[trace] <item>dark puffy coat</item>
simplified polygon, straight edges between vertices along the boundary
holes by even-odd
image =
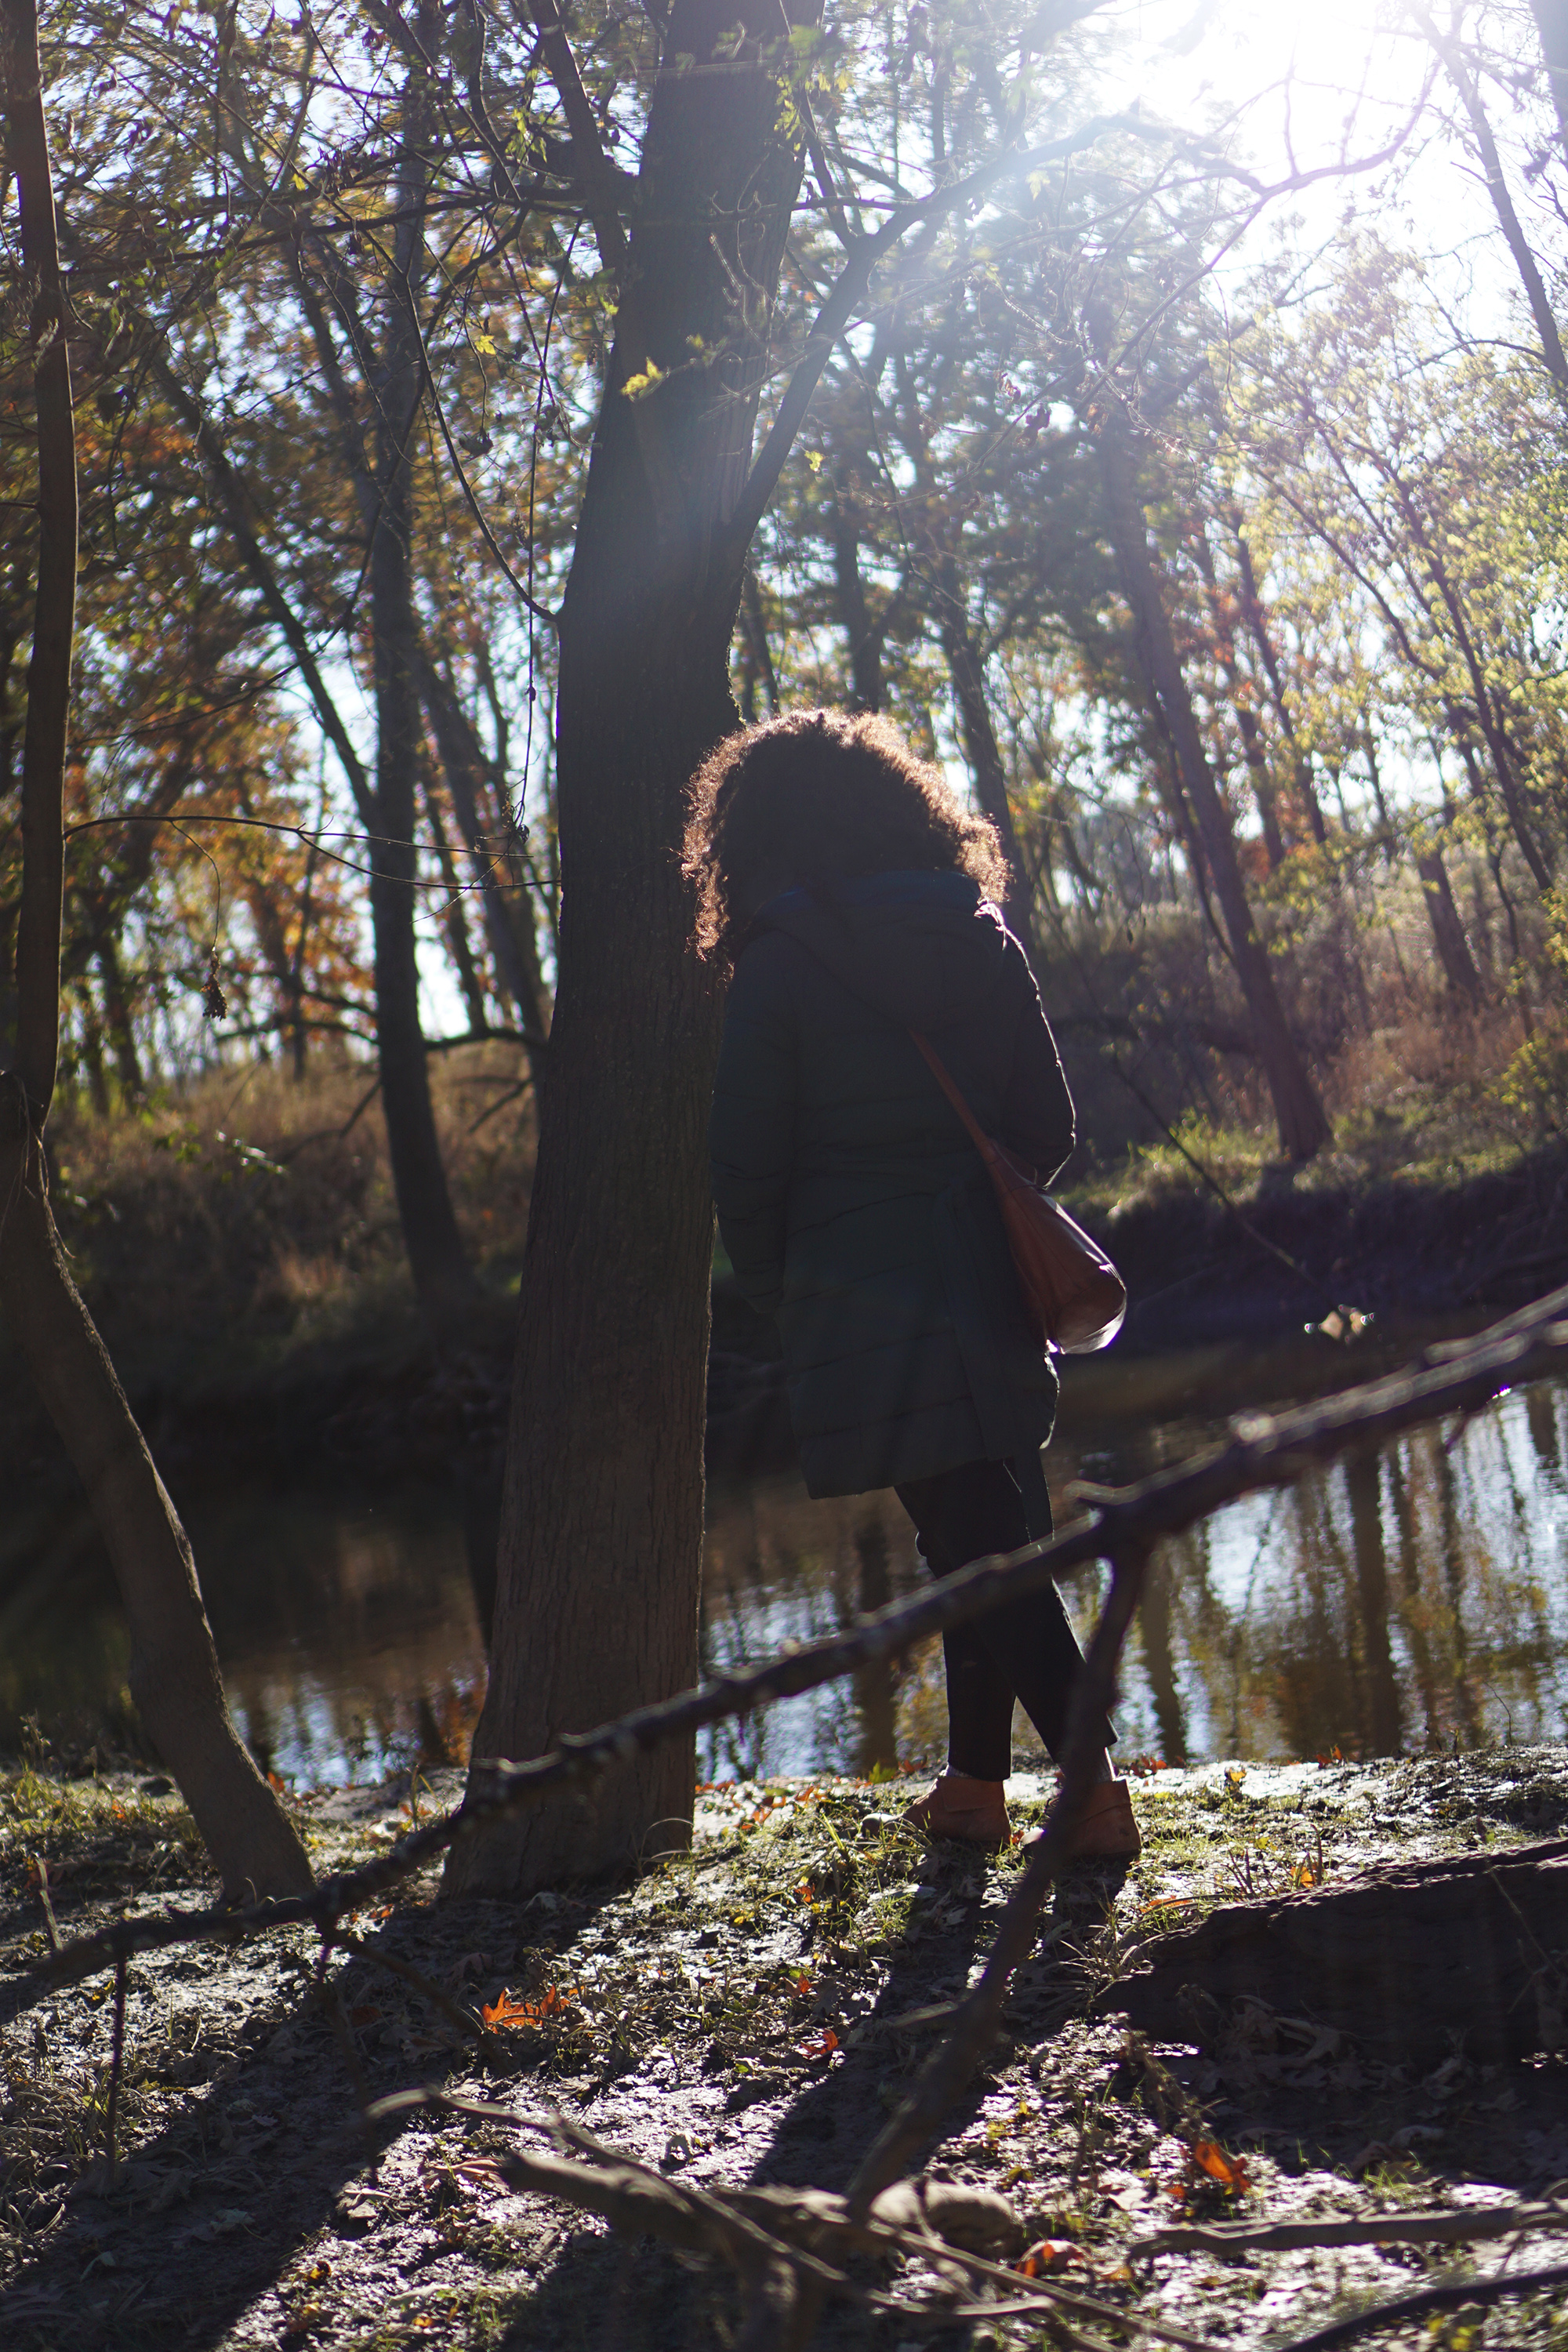
[[[957,874],[895,872],[837,885],[831,891],[791,890],[769,903],[738,960],[727,1006],[710,1131],[714,1192],[723,1241],[742,1293],[780,1326],[792,1417],[808,1490],[816,1496],[867,1491],[983,1459],[1022,1455],[1049,1436],[1057,1379],[1027,1328],[994,1195],[976,1150],[907,1032],[911,1024],[929,1035],[981,1123],[1049,1181],[1072,1148],[1071,1102],[1026,956],[972,879]]]

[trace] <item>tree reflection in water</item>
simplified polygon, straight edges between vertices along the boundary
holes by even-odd
[[[1564,1391],[1544,1386],[1505,1399],[1456,1433],[1431,1428],[1307,1477],[1280,1496],[1250,1498],[1162,1549],[1121,1716],[1172,1761],[1192,1755],[1384,1755],[1489,1739],[1561,1739],[1568,1730],[1568,1592],[1562,1571],[1568,1545],[1568,1486],[1563,1475]]]
[[[1118,1711],[1124,1757],[1370,1755],[1494,1738],[1553,1739],[1568,1735],[1567,1391],[1545,1384],[1509,1397],[1457,1430],[1428,1429],[1305,1478],[1291,1491],[1241,1501],[1156,1552]],[[183,1499],[237,1719],[261,1761],[305,1780],[376,1774],[421,1754],[462,1758],[482,1692],[483,1658],[460,1496],[415,1488],[389,1493],[252,1491]],[[763,1659],[783,1643],[829,1633],[922,1580],[910,1527],[890,1493],[814,1504],[788,1475],[711,1489],[700,1633],[709,1673]],[[0,1746],[16,1747],[24,1713],[87,1739],[124,1734],[125,1640],[110,1577],[84,1512],[0,1526]],[[940,1759],[945,1726],[940,1642],[702,1738],[699,1769],[707,1780],[839,1769],[864,1773]],[[1071,1482],[1122,1483],[1203,1449],[1220,1433],[1214,1422],[1155,1419],[1149,1394],[1130,1402],[1149,1367],[1132,1360],[1121,1413],[1067,1419],[1047,1457],[1059,1525],[1072,1515]],[[1065,1597],[1083,1630],[1100,1597],[1093,1576],[1076,1579]],[[1019,1762],[1045,1762],[1021,1717],[1015,1746]]]

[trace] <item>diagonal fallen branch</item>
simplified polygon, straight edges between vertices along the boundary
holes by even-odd
[[[478,1767],[462,1807],[404,1838],[382,1858],[323,1882],[310,1895],[222,1909],[121,1921],[73,1941],[44,1965],[52,1981],[80,1979],[134,1952],[201,1940],[231,1941],[293,1924],[329,1927],[399,1884],[470,1831],[481,1830],[563,1784],[590,1784],[604,1768],[706,1726],[819,1686],[1026,1595],[1097,1559],[1132,1562],[1161,1537],[1176,1533],[1244,1495],[1292,1482],[1308,1468],[1445,1415],[1474,1412],[1505,1389],[1562,1368],[1568,1358],[1567,1286],[1471,1339],[1429,1347],[1407,1370],[1283,1413],[1238,1414],[1226,1446],[1119,1491],[1095,1493],[1089,1516],[1050,1538],[979,1562],[866,1618],[842,1635],[785,1650],[752,1673],[726,1677],[560,1741],[549,1753],[526,1762]],[[1135,1592],[1123,1578],[1108,1606],[1128,1620]],[[1054,1864],[1026,1874],[1037,1909]]]

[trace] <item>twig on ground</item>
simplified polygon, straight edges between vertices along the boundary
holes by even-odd
[[[1542,2204],[1380,2214],[1335,2220],[1257,2223],[1179,2224],[1131,2242],[1128,2257],[1146,2257],[1163,2252],[1206,2251],[1216,2252],[1339,2247],[1370,2243],[1475,2243],[1520,2232],[1568,2228],[1568,2206]]]
[[[1377,2328],[1443,2310],[1473,2305],[1483,2308],[1507,2297],[1568,2284],[1568,2263],[1531,2272],[1505,2272],[1419,2290],[1408,2295],[1374,2305],[1278,2347],[1278,2352],[1324,2352]]]
[[[49,1890],[47,1861],[41,1853],[27,1857],[37,1874],[39,1897],[44,1915],[47,1938],[52,1954],[58,1954],[63,1947]]]

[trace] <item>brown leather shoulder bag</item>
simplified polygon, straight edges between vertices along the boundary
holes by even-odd
[[[1114,1265],[1058,1202],[1036,1184],[1024,1166],[978,1124],[964,1097],[927,1038],[912,1028],[909,1032],[977,1148],[994,1188],[1028,1319],[1043,1347],[1065,1352],[1092,1352],[1108,1345],[1121,1329],[1128,1306],[1126,1289]]]

